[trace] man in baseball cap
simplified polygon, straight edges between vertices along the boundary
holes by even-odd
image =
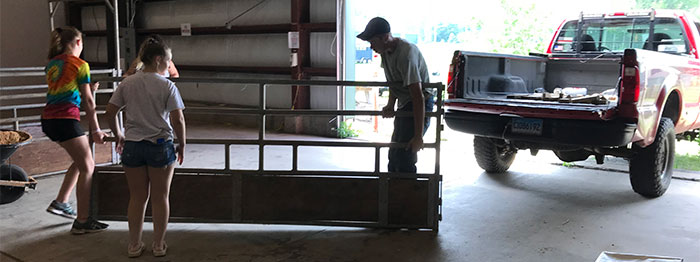
[[[423,148],[423,135],[430,124],[430,117],[425,117],[425,112],[433,112],[434,98],[435,91],[422,89],[422,83],[429,83],[429,76],[426,62],[417,46],[402,39],[392,36],[389,23],[383,18],[375,17],[369,21],[364,31],[356,37],[369,42],[372,49],[381,55],[381,66],[384,70],[387,82],[400,83],[400,86],[392,85],[389,89],[389,99],[387,105],[382,110],[382,116],[387,117],[394,117],[397,111],[412,112],[411,116],[397,116],[394,121],[394,129],[391,141],[397,143],[405,143],[409,145],[404,148],[390,147],[389,154],[388,172],[416,173],[417,152]]]
[[[373,37],[380,34],[385,34],[390,32],[390,26],[388,22],[383,18],[379,17],[374,17],[376,18],[371,19],[367,25],[364,31],[356,36],[365,41],[367,41]]]

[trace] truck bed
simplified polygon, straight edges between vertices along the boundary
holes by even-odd
[[[616,103],[603,104],[601,105],[582,103],[564,103],[557,101],[543,101],[507,98],[505,96],[501,98],[488,97],[480,98],[460,98],[450,99],[444,104],[451,110],[469,112],[475,112],[502,115],[509,115],[517,117],[526,117],[547,118],[570,119],[599,120],[609,120],[614,118]]]

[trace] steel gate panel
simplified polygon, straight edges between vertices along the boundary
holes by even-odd
[[[392,86],[398,83],[335,81],[233,79],[191,79],[179,78],[177,82],[238,83],[250,83],[258,85],[260,93],[260,107],[256,109],[224,108],[220,109],[204,108],[187,108],[187,114],[233,114],[256,115],[259,126],[257,139],[187,139],[188,144],[201,144],[224,145],[225,169],[187,168],[176,168],[172,183],[170,196],[171,222],[256,223],[269,224],[291,224],[423,229],[437,230],[441,215],[441,193],[442,177],[439,173],[440,143],[442,124],[442,94],[444,87],[441,83],[424,83],[425,87],[438,89],[436,112],[426,112],[426,116],[435,118],[436,142],[425,142],[425,148],[436,149],[434,172],[429,174],[407,174],[380,172],[380,148],[405,147],[405,143],[278,140],[265,139],[265,115],[299,116],[337,116],[360,115],[380,116],[382,111],[330,110],[286,110],[265,108],[266,86],[270,84],[281,85],[292,85],[361,86]],[[301,146],[374,148],[374,171],[368,172],[340,171],[312,171],[298,170],[298,148]],[[123,170],[119,165],[95,168],[91,204],[91,215],[102,220],[126,220],[129,194]],[[230,155],[231,145],[258,145],[258,170],[231,170]],[[287,171],[269,170],[264,169],[264,148],[271,145],[292,147],[292,169]],[[95,82],[118,82],[123,78],[94,78]],[[397,117],[410,114],[397,111]],[[150,203],[146,215],[150,216]]]

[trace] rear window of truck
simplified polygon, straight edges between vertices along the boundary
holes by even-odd
[[[580,40],[578,34],[578,21],[569,21],[562,27],[552,48],[552,52],[561,53],[576,52],[576,48],[579,44],[581,53],[594,52],[622,52],[626,49],[633,48],[644,49],[677,54],[687,54],[688,50],[683,31],[679,21],[673,18],[657,18],[654,23],[653,38],[650,42],[650,20],[647,16],[638,18],[623,18],[589,19],[584,20],[581,29]]]

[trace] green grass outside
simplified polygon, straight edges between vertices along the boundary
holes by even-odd
[[[674,169],[679,169],[696,171],[700,171],[700,155],[691,155],[687,154],[683,155],[677,154],[675,156],[674,165]]]

